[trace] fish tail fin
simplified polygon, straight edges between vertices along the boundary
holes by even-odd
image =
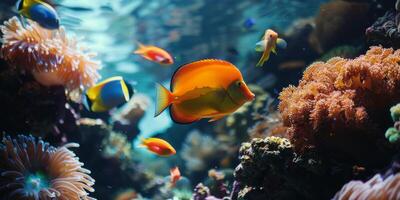
[[[146,143],[146,141],[144,137],[141,136],[139,137],[140,143],[137,147],[140,148],[147,148]]]
[[[141,54],[145,52],[144,51],[143,49],[145,48],[145,44],[144,46],[141,42],[138,41],[135,41],[136,45],[137,43],[138,49],[133,52],[133,53],[137,54]]]
[[[263,55],[256,65],[258,67],[259,67],[263,66],[265,62],[269,59],[269,54],[265,56]]]
[[[155,117],[162,113],[166,108],[172,104],[173,96],[171,92],[163,86],[161,84],[157,83],[156,86],[156,108]]]

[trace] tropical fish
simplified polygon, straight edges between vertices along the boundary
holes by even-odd
[[[249,30],[256,24],[256,20],[253,18],[247,18],[243,23],[243,27],[247,30]]]
[[[115,76],[117,77],[112,77],[105,80],[97,84],[90,88],[85,92],[85,96],[83,99],[83,103],[87,109],[93,112],[104,112],[109,110],[115,107],[123,104],[129,101],[133,94],[134,93],[132,87],[128,84],[126,82],[121,76]]]
[[[231,63],[222,60],[206,59],[187,64],[180,67],[174,74],[171,81],[171,92],[160,84],[157,84],[157,100],[155,117],[157,116],[170,105],[170,115],[175,122],[184,124],[194,122],[204,118],[211,118],[211,121],[215,121],[234,112],[245,103],[253,100],[255,96],[248,88],[244,81],[240,71]]]
[[[267,29],[261,41],[256,44],[256,51],[261,51],[263,52],[262,56],[256,66],[261,66],[269,59],[270,55],[271,51],[272,52],[276,54],[276,47],[286,48],[287,44],[286,41],[280,38],[278,38],[278,34],[274,31],[270,29]]]
[[[20,15],[21,15],[36,22],[44,28],[52,30],[54,29],[58,29],[60,26],[60,21],[57,13],[54,8],[50,5],[40,0],[20,0],[17,5],[17,9]]]
[[[170,156],[176,154],[176,150],[166,141],[162,139],[156,138],[151,138],[143,139],[142,137],[140,147],[142,147],[146,148],[151,152],[155,153],[156,155],[163,156]]]
[[[174,63],[174,61],[171,55],[165,50],[155,46],[147,46],[142,44],[138,42],[139,49],[133,52],[136,54],[140,55],[144,58],[153,62],[155,62],[164,65],[170,65]]]
[[[175,186],[178,180],[179,181],[181,179],[181,175],[180,171],[178,167],[173,167],[175,168],[170,169],[170,185],[171,189],[172,187],[176,187]]]

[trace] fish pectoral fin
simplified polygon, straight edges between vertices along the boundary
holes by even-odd
[[[108,108],[107,108],[98,101],[94,101],[91,108],[91,111],[96,112],[104,112],[108,110]]]
[[[274,47],[274,49],[273,47],[271,51],[275,54],[277,54],[276,47]]]
[[[221,119],[225,117],[227,115],[225,114],[221,115],[220,115],[212,117],[208,122],[213,122]]]
[[[284,39],[280,38],[278,38],[276,44],[278,48],[282,49],[286,49],[287,45],[287,43]]]

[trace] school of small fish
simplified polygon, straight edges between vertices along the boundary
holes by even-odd
[[[227,61],[215,59],[205,59],[186,64],[178,68],[173,75],[170,82],[170,91],[160,84],[156,83],[156,110],[155,117],[168,108],[173,121],[177,123],[185,124],[192,123],[207,118],[210,122],[218,120],[231,114],[241,107],[245,103],[254,100],[255,96],[250,90],[246,84],[239,69],[234,65]],[[89,88],[84,92],[83,103],[87,110],[94,112],[106,112],[116,107],[118,107],[128,102],[134,93],[132,86],[121,76],[114,76],[106,79]],[[56,11],[52,6],[41,0],[20,0],[17,4],[17,11],[24,18],[32,20],[36,22],[44,28],[51,30],[60,29],[60,20]],[[263,66],[266,61],[268,61],[271,52],[277,54],[277,47],[285,49],[287,45],[286,41],[280,38],[276,32],[270,29],[266,29],[261,41],[257,42],[255,48],[256,52],[262,52],[262,55],[256,66]],[[158,64],[167,66],[174,64],[174,59],[172,55],[162,48],[150,45],[144,45],[137,41],[138,47],[133,53],[138,55],[145,59]],[[157,138],[141,138],[141,142],[140,147],[146,148],[150,152],[158,156],[166,157],[175,155],[176,151],[172,145],[163,139]],[[174,187],[177,181],[182,177],[178,167],[175,167],[170,170],[170,186]],[[255,18],[247,18],[242,25],[246,31],[253,30],[256,23]]]

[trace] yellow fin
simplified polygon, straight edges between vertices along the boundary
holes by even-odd
[[[167,89],[163,86],[161,84],[157,83],[156,86],[156,108],[155,117],[162,113],[168,106],[172,104],[172,93]]]
[[[276,47],[275,45],[271,50],[274,54],[277,54]]]
[[[256,65],[258,67],[263,66],[264,63],[269,59],[270,53],[264,53]]]

